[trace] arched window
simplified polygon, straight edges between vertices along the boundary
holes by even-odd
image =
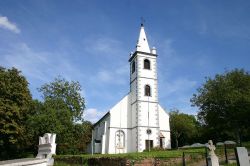
[[[145,88],[145,96],[151,96],[151,87],[148,85],[146,85]]]
[[[150,69],[150,61],[147,59],[145,59],[144,62],[144,69]]]
[[[133,61],[132,64],[132,73],[136,72],[135,71],[135,61]]]
[[[124,148],[125,146],[125,135],[123,131],[122,130],[118,130],[117,132],[116,130],[115,139],[116,137],[115,142],[116,148]]]

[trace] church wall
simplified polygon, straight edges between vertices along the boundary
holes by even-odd
[[[132,107],[131,112],[131,126],[129,127],[133,127],[132,128],[136,126],[137,126],[137,115],[138,117],[137,112],[137,103],[135,103],[130,107]]]
[[[128,120],[127,122],[128,114],[128,95],[126,96],[112,108],[111,107],[110,114],[111,115],[110,122],[110,127],[118,127],[127,128],[128,126]]]
[[[106,127],[106,134],[105,147],[105,153],[108,153],[109,151],[109,145],[108,147],[109,143],[110,129],[110,115],[107,119],[107,120],[106,124],[107,122]]]
[[[145,77],[150,78],[157,79],[157,73],[156,56],[152,56],[143,54],[138,54],[137,58],[138,62],[138,76],[141,77]],[[150,61],[150,69],[144,69],[144,60],[147,59]]]
[[[137,79],[136,79],[131,83],[130,88],[131,88],[130,91],[130,100],[131,104],[135,102],[136,102],[137,98],[137,93],[136,95],[137,91],[136,88],[137,90]]]
[[[109,136],[109,153],[127,153],[129,147],[131,147],[131,118],[129,117],[133,116],[131,111],[130,98],[130,94],[126,96],[112,108],[111,107],[110,113],[110,117]],[[122,149],[117,149],[116,146],[116,139],[115,137],[116,133],[118,130],[122,130],[124,132],[125,136],[125,147]]]
[[[165,137],[164,140],[164,148],[171,149],[171,144],[170,131],[168,131],[168,132],[164,130],[165,131],[161,131],[160,129],[161,134]]]
[[[131,146],[129,147],[128,152],[133,152],[137,151],[137,133],[138,117],[137,119],[138,115],[138,110],[137,112],[138,103],[136,102],[132,105],[131,106],[131,110],[128,111],[131,113],[131,127],[130,125],[131,130],[130,141]]]
[[[130,82],[134,80],[136,77],[136,76],[138,69],[137,60],[135,57],[134,59],[130,64]],[[136,72],[132,73],[132,64],[134,60],[135,64],[135,71]]]
[[[108,126],[109,116],[106,117],[99,122],[94,128],[93,134],[94,146],[94,153],[105,153],[106,149],[107,139],[107,134]],[[96,143],[96,141],[100,141],[100,143]]]
[[[101,140],[102,139],[102,135],[104,134],[105,123],[105,119],[103,119],[102,122],[100,122],[96,127],[95,125],[94,134],[95,134],[94,137],[96,140]]]
[[[159,113],[159,117],[160,129],[163,130],[170,131],[170,128],[169,125],[170,127],[169,122],[169,114],[159,105],[158,104]]]
[[[129,147],[128,152],[136,152],[137,150],[137,142],[138,144],[137,136],[137,128],[132,128],[131,133],[131,138],[130,142],[131,146]]]
[[[110,128],[109,129],[109,149],[108,147],[109,151],[108,153],[111,154],[115,154],[115,133],[117,130],[118,129]]]
[[[158,106],[159,110],[159,116],[160,132],[164,135],[165,139],[165,143],[164,141],[165,148],[171,148],[170,133],[169,115],[160,105]]]
[[[158,96],[157,77],[157,73],[156,58],[155,56],[145,55],[141,54],[143,55],[138,54],[137,58],[138,62],[138,80],[137,84],[138,92],[138,100],[148,101],[148,100],[156,102],[158,102]],[[151,95],[148,99],[148,96],[145,96],[145,92],[144,90],[146,85],[149,85],[151,88]],[[150,61],[150,69],[144,69],[144,60],[147,59]]]
[[[138,126],[149,126],[147,125],[154,127],[158,127],[158,103],[142,102],[137,103],[139,104],[139,113],[138,122],[139,120]],[[149,124],[148,121],[148,112],[149,114]]]
[[[145,142],[145,140],[153,140],[153,145],[154,147],[159,146],[159,129],[157,128],[152,128],[152,127],[150,128],[152,132],[152,133],[148,135],[146,131],[147,129],[147,127],[138,127],[139,133],[139,152],[141,152],[146,149]]]
[[[154,56],[143,54],[138,54],[137,57],[138,62],[137,87],[138,117],[138,147],[139,145],[138,151],[142,151],[146,148],[145,141],[146,140],[153,140],[153,146],[159,146],[159,125],[158,120],[159,122],[158,107],[158,94],[157,79],[157,75],[156,56]],[[145,96],[145,85],[149,85],[151,89],[151,96]],[[150,61],[150,69],[144,69],[144,60],[147,59]],[[148,125],[152,132],[149,136],[146,132],[147,128],[148,130]],[[149,111],[149,124],[148,121],[148,109]]]
[[[159,143],[158,138],[159,140],[159,135],[158,116],[158,103],[147,102],[143,102],[139,101],[138,104],[139,106],[138,111],[139,109],[138,122],[139,122],[138,124],[139,150],[140,152],[144,150],[145,148],[145,140],[153,140],[153,146],[158,146]],[[146,131],[149,127],[150,128],[152,132],[149,136]],[[149,112],[149,117],[148,115]]]
[[[146,101],[150,100],[148,101],[158,102],[158,92],[157,81],[153,79],[140,78],[138,81],[138,100]],[[151,96],[145,96],[145,86],[148,85],[151,87]]]
[[[109,131],[109,152],[108,152],[109,154],[126,153],[130,152],[129,149],[130,151],[131,143],[131,129],[125,128],[110,128]],[[124,138],[125,144],[124,148],[117,148],[116,135],[119,130],[122,130],[120,131],[124,132],[125,136]]]

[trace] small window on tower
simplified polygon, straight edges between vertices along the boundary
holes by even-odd
[[[133,61],[132,64],[132,73],[136,72],[135,71],[135,61]]]
[[[150,69],[150,61],[147,59],[145,59],[144,62],[144,69]]]
[[[145,88],[145,96],[151,96],[151,89],[149,85],[146,85]]]

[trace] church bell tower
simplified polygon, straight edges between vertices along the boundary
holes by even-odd
[[[131,55],[129,59],[130,65],[130,96],[131,116],[132,140],[137,140],[132,143],[134,148],[137,148],[133,150],[140,152],[146,149],[149,150],[153,147],[160,145],[159,141],[160,137],[159,122],[158,99],[158,94],[157,71],[157,56],[155,48],[150,49],[143,24],[141,24],[139,36],[137,43],[135,52]]]

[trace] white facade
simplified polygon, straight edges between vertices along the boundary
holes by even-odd
[[[171,148],[170,143],[170,138],[169,115],[159,104],[158,99],[157,57],[157,56],[155,47],[150,50],[143,25],[142,24],[138,41],[136,47],[136,51],[131,56],[129,60],[130,64],[130,92],[94,125],[92,142],[89,148],[89,152],[106,154],[105,153],[115,154],[113,153],[141,152],[146,149],[154,147]]]

